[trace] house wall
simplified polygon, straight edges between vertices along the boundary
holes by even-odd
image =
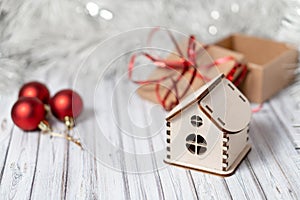
[[[223,135],[221,131],[213,124],[199,108],[197,103],[195,103],[180,113],[175,117],[170,120],[170,136],[167,135],[167,138],[170,138],[170,142],[168,150],[170,150],[168,154],[170,157],[166,159],[166,161],[182,165],[186,165],[188,164],[192,167],[196,168],[198,166],[220,170],[222,169],[222,153]],[[194,154],[190,153],[186,146],[186,137],[192,133],[199,134],[205,139],[207,144],[206,148],[207,148],[206,152],[201,155]],[[191,118],[193,115],[197,115],[201,117],[203,123],[200,127],[196,127],[191,124]]]
[[[247,137],[248,139],[248,133],[249,127],[244,128],[241,132],[234,134],[228,134],[229,139],[228,144],[229,148],[228,149],[228,155],[229,155],[227,159],[228,164],[228,168],[230,168],[230,167],[245,147],[248,142]]]

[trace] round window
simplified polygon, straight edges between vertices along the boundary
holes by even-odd
[[[200,135],[192,134],[191,134],[187,136],[186,141],[186,146],[189,151],[193,154],[201,155],[205,153],[207,149],[207,143],[205,139]]]
[[[191,124],[196,127],[200,127],[203,123],[203,121],[201,117],[197,115],[193,115],[191,118]]]

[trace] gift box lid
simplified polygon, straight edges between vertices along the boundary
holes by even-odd
[[[223,74],[217,77],[209,82],[205,85],[200,88],[194,93],[187,97],[179,104],[167,115],[166,120],[169,120],[174,117],[188,107],[194,103],[198,102],[199,109],[206,114],[211,121],[220,129],[229,133],[235,133],[240,131],[244,129],[249,123],[251,116],[251,111],[249,102],[246,98],[231,82],[227,80]]]

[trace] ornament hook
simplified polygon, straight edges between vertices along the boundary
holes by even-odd
[[[64,134],[53,132],[50,126],[47,121],[44,120],[40,122],[38,126],[42,132],[42,133],[47,134],[48,134],[52,137],[58,137],[63,138],[69,141],[74,143],[80,147],[82,149],[83,149],[82,145],[79,139],[76,139],[69,135],[68,132],[65,132]]]

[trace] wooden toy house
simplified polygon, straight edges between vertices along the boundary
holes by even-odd
[[[249,124],[251,116],[250,104],[244,95],[229,81],[222,74],[208,83],[186,98],[171,111],[166,118],[167,122],[167,155],[165,161],[168,163],[196,169],[221,175],[228,175],[232,174],[239,164],[249,151],[251,147],[248,141]]]

